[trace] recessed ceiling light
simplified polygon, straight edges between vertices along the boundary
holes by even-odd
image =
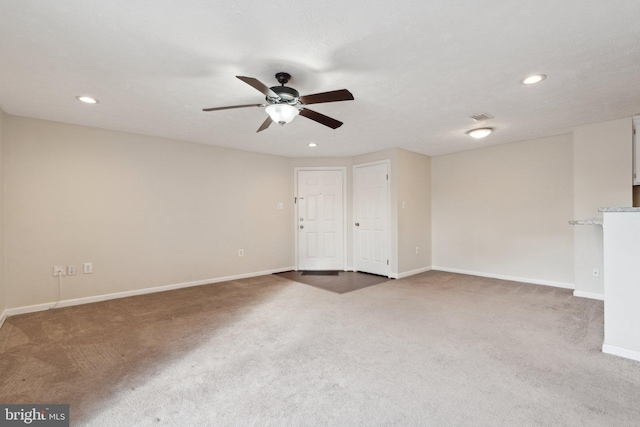
[[[468,135],[476,139],[485,138],[495,130],[492,128],[478,128],[466,132]]]
[[[307,145],[310,147],[317,147],[317,143],[312,143],[314,142],[310,143]]]
[[[535,74],[527,77],[521,82],[526,85],[530,85],[535,84],[545,79],[547,75],[541,74]]]
[[[82,102],[89,104],[95,104],[99,102],[98,100],[91,97],[85,96],[78,96],[75,98]]]

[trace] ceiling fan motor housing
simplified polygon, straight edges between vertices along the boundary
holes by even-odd
[[[279,96],[279,99],[272,98],[267,96],[266,98],[268,102],[274,104],[281,103],[285,103],[293,105],[297,104],[299,101],[299,92],[292,88],[285,86],[275,86],[270,88],[274,92]]]

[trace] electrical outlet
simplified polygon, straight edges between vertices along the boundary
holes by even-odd
[[[244,255],[244,251],[243,249],[239,249],[238,254],[239,257],[243,257]]]
[[[593,267],[592,272],[592,277],[597,278],[601,277],[600,276],[600,272],[599,268],[595,267]]]
[[[283,202],[277,202],[277,208],[278,210],[282,210],[283,208]]]
[[[65,274],[65,268],[61,266],[54,266],[53,269],[53,276],[55,277],[64,276]]]
[[[419,254],[419,248],[420,247],[416,246],[415,251],[416,255]]]
[[[76,266],[74,265],[71,265],[67,266],[67,275],[72,276],[72,275],[76,275]]]
[[[85,274],[89,274],[93,273],[93,266],[92,262],[85,262],[83,266],[83,273]]]

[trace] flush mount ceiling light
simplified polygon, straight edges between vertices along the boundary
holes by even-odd
[[[542,74],[535,74],[527,77],[521,82],[526,85],[530,85],[535,84],[540,82],[546,78],[546,75]]]
[[[311,148],[317,147],[317,143],[312,143],[314,142],[310,143],[309,142],[308,147],[313,147]]]
[[[77,96],[76,99],[84,103],[91,104],[95,104],[99,102],[98,100],[91,97],[85,96]]]
[[[476,139],[480,139],[486,137],[494,131],[494,129],[492,128],[486,127],[488,128],[479,128],[471,130],[466,132],[466,134]]]

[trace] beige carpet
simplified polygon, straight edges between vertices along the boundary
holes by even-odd
[[[356,425],[621,426],[640,424],[640,363],[601,353],[603,302],[572,297],[568,290],[437,272],[431,272],[340,295],[287,280],[274,275],[11,317],[0,330],[0,403],[71,403],[72,425],[107,426],[156,425],[315,425],[352,426]]]

